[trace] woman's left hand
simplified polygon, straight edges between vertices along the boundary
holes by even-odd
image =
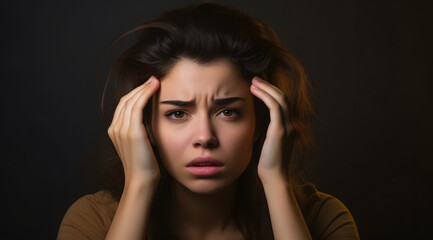
[[[287,147],[289,137],[293,130],[293,127],[289,120],[289,112],[288,97],[278,88],[267,82],[255,77],[250,88],[252,94],[262,100],[269,109],[270,117],[270,121],[258,165],[258,173],[263,185],[269,209],[274,238],[277,240],[284,239],[312,239],[308,228],[298,204],[297,205],[296,197],[291,186],[288,187],[285,176],[288,173],[283,173],[283,161],[290,159],[285,155],[288,154]]]
[[[252,84],[250,88],[252,94],[262,100],[269,109],[270,117],[270,122],[267,130],[265,142],[264,142],[258,165],[258,174],[262,181],[272,177],[283,178],[283,162],[285,159],[284,152],[286,150],[288,135],[289,137],[293,128],[289,120],[288,98],[287,95],[275,86],[257,77],[252,78]]]

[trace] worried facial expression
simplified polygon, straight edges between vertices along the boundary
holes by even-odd
[[[204,194],[218,192],[234,182],[243,172],[250,162],[254,140],[256,120],[254,111],[253,96],[249,89],[251,83],[242,78],[236,67],[227,60],[219,59],[206,64],[200,64],[188,59],[181,59],[175,64],[167,75],[160,80],[160,88],[153,98],[152,119],[152,128],[158,148],[162,162],[169,173],[176,181],[191,191]],[[189,169],[188,164],[198,157],[210,157],[220,162],[223,166],[217,168],[217,172],[209,175],[200,175]]]

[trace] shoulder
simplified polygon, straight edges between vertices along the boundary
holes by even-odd
[[[116,211],[118,203],[115,199],[112,198],[109,192],[105,190],[102,190],[95,193],[84,195],[73,203],[68,209],[62,220],[58,233],[57,239],[104,239]]]
[[[314,185],[310,183],[299,185],[294,188],[295,195],[306,222],[312,235],[313,239],[359,239],[359,235],[357,229],[354,219],[347,207],[338,199],[331,195],[318,191]]]

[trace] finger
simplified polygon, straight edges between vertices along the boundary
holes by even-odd
[[[158,89],[159,83],[155,78],[153,81],[142,88],[133,95],[129,99],[124,105],[121,111],[119,119],[117,126],[119,127],[118,132],[121,133],[116,136],[118,140],[120,150],[126,149],[127,146],[131,144],[140,144],[147,139],[147,134],[143,124],[142,119],[144,107],[147,102],[150,98],[153,93]],[[122,154],[127,157],[128,153],[126,152]],[[145,102],[141,103],[143,98],[145,98]],[[138,122],[134,121],[138,118]],[[125,165],[128,163],[123,163]],[[139,140],[138,142],[135,140]],[[124,167],[126,170],[126,166]]]
[[[275,86],[271,84],[256,76],[252,80],[253,85],[265,91],[275,99],[280,105],[283,111],[283,115],[286,120],[288,120],[289,114],[289,110],[288,106],[287,97],[284,92]]]
[[[113,117],[112,124],[113,126],[116,125],[120,115],[120,113],[126,103],[134,94],[142,89],[150,83],[154,78],[153,76],[152,76],[143,84],[137,87],[127,94],[121,98],[117,106]]]
[[[250,89],[252,93],[253,94],[257,97],[262,100],[269,109],[270,115],[270,124],[268,129],[278,136],[282,137],[285,133],[283,122],[283,119],[281,113],[281,108],[279,102],[271,95],[267,92],[264,90],[259,88],[254,85],[251,85]]]
[[[117,107],[114,115],[113,120],[108,130],[110,134],[115,147],[118,153],[120,158],[123,159],[123,154],[121,150],[123,149],[122,144],[125,142],[121,139],[126,134],[120,134],[125,128],[124,123],[129,123],[129,118],[128,114],[125,114],[127,110],[127,104],[130,100],[136,93],[140,91],[152,82],[153,78],[151,77],[143,84],[137,87],[133,90],[121,98]],[[125,121],[125,117],[128,117],[127,121]]]
[[[121,117],[121,122],[122,120],[121,126],[122,130],[121,131],[125,132],[129,130],[130,125],[131,111],[137,100],[143,92],[147,91],[147,89],[151,87],[156,79],[157,78],[152,77],[149,82],[137,91],[136,91],[131,95],[130,95],[128,100],[125,102],[124,107],[124,111]]]
[[[143,112],[145,107],[149,101],[152,96],[153,96],[160,86],[160,82],[155,78],[154,81],[141,91],[140,90],[140,94],[137,94],[136,99],[132,108],[131,116],[130,121],[130,126],[135,129],[139,128],[140,127],[144,127],[143,122]]]

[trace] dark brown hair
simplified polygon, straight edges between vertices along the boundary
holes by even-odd
[[[123,35],[120,39],[133,34],[137,35],[135,40],[110,69],[103,92],[101,110],[104,122],[105,133],[100,145],[99,158],[103,160],[103,164],[106,175],[104,188],[108,190],[116,200],[120,200],[124,185],[124,174],[122,165],[117,153],[106,132],[111,121],[120,98],[141,84],[153,75],[159,79],[163,78],[180,58],[187,58],[202,64],[220,58],[228,59],[236,66],[247,81],[251,81],[253,76],[258,76],[276,86],[287,94],[290,111],[290,121],[294,128],[289,138],[284,165],[287,182],[296,185],[306,182],[302,170],[306,159],[305,155],[313,144],[310,122],[310,117],[314,115],[310,98],[311,88],[303,68],[296,58],[285,49],[275,33],[269,25],[238,10],[214,3],[203,2],[193,4],[165,12],[156,19],[145,23]],[[235,205],[235,212],[233,217],[246,239],[273,239],[268,209],[262,185],[257,174],[257,166],[269,121],[269,113],[262,101],[254,97],[257,122],[260,132],[259,140],[254,144],[252,158],[248,167],[238,180],[238,190]],[[168,216],[167,201],[171,195],[170,187],[173,180],[164,168],[159,157],[157,146],[153,146],[161,171],[161,178],[151,208],[147,239],[176,239],[167,229],[166,217]],[[149,133],[150,129],[151,104],[149,101],[144,112],[144,124]]]

